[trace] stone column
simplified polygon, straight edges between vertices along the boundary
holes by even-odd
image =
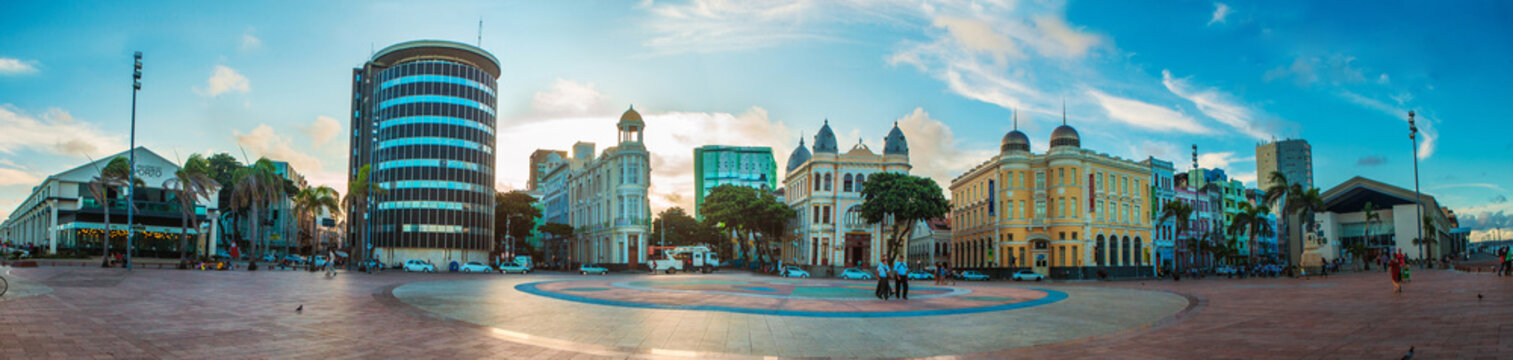
[[[214,210],[207,210],[207,217],[209,217],[210,222],[209,237],[207,240],[208,246],[206,250],[207,251],[206,256],[214,256],[216,253],[218,237],[218,217],[217,215],[218,211]]]
[[[57,200],[48,200],[50,211],[48,224],[45,229],[47,233],[48,243],[48,254],[56,254],[57,250],[57,233],[56,228],[58,224],[58,219]]]

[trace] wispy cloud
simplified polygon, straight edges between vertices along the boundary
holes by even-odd
[[[1204,126],[1191,117],[1178,110],[1147,103],[1141,101],[1110,95],[1097,90],[1088,90],[1085,94],[1092,98],[1105,112],[1109,118],[1135,127],[1157,131],[1173,131],[1196,134],[1210,134],[1217,133],[1212,129]]]
[[[1163,85],[1172,93],[1194,103],[1201,112],[1209,117],[1228,125],[1255,139],[1265,140],[1273,137],[1257,125],[1256,112],[1249,108],[1240,104],[1231,96],[1216,89],[1195,90],[1187,78],[1176,78],[1167,70],[1162,70]]]
[[[35,175],[20,169],[16,169],[4,167],[0,167],[0,186],[25,185],[36,185],[40,183],[41,178]]]
[[[1407,120],[1407,109],[1392,106],[1380,101],[1346,90],[1341,90],[1338,95],[1350,102],[1368,109],[1373,110],[1386,117],[1397,119],[1406,124]],[[1432,156],[1437,144],[1438,134],[1435,128],[1438,121],[1430,116],[1426,115],[1424,111],[1419,111],[1416,118],[1416,124],[1420,131],[1421,142],[1419,143],[1418,154],[1419,159],[1427,159]]]
[[[300,127],[300,131],[304,132],[311,137],[314,147],[322,147],[330,143],[335,136],[342,133],[342,126],[340,122],[333,118],[328,116],[317,116],[315,121],[307,125]]]
[[[1227,4],[1215,2],[1215,9],[1210,20],[1206,25],[1211,26],[1217,23],[1224,23],[1227,17],[1232,13],[1231,8]]]
[[[974,149],[964,148],[951,129],[939,120],[933,118],[922,108],[916,108],[911,112],[898,119],[898,126],[904,133],[909,145],[912,169],[911,173],[932,178],[943,188],[949,187],[951,179],[997,153],[996,149]],[[880,152],[882,148],[874,148]]]
[[[233,129],[233,137],[237,144],[243,147],[253,155],[266,157],[271,160],[286,161],[298,171],[302,173],[312,173],[324,170],[321,161],[317,158],[295,148],[295,143],[291,138],[279,134],[270,126],[266,124],[260,124],[246,134]]]
[[[1357,160],[1357,165],[1362,166],[1378,166],[1383,164],[1387,161],[1385,157],[1380,155],[1374,155],[1361,157]]]
[[[1428,188],[1431,190],[1438,190],[1456,188],[1480,188],[1500,192],[1507,192],[1501,186],[1489,183],[1461,183],[1457,184],[1451,184],[1439,185]]]
[[[262,42],[259,38],[255,36],[255,28],[249,27],[242,35],[240,41],[239,50],[244,51],[249,51],[261,48]]]
[[[26,61],[14,58],[0,57],[0,75],[22,75],[33,74],[39,72],[38,68],[36,66],[37,61]]]
[[[13,154],[21,150],[32,150],[72,156],[98,156],[104,152],[124,151],[127,146],[120,135],[111,135],[91,123],[74,119],[67,111],[53,107],[40,115],[27,113],[10,104],[0,105],[0,134],[6,134],[0,137],[0,153]]]
[[[837,40],[826,25],[847,21],[839,13],[827,7],[849,8],[851,4],[801,0],[752,1],[695,0],[684,3],[655,3],[644,6],[650,15],[644,24],[653,36],[643,44],[661,54],[700,52],[748,51],[800,40]],[[867,13],[856,13],[860,18]]]
[[[199,93],[205,96],[215,97],[228,92],[237,92],[246,93],[250,91],[250,84],[249,79],[232,68],[222,65],[216,65],[210,76],[206,81],[205,87],[194,89]]]

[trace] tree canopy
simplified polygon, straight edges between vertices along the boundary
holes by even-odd
[[[949,210],[949,204],[937,183],[929,178],[900,173],[880,173],[868,177],[862,189],[862,195],[865,201],[859,208],[861,216],[869,223],[882,224],[890,230],[884,256],[886,261],[899,255],[907,238],[913,231],[915,224],[921,220],[943,217]]]
[[[533,229],[536,220],[542,216],[541,210],[535,207],[536,198],[529,194],[519,190],[496,193],[496,203],[495,216],[496,236],[502,241],[506,235],[518,240],[528,237]]]
[[[672,207],[659,213],[656,221],[652,222],[652,232],[649,239],[651,243],[662,245],[664,233],[664,226],[667,230],[665,236],[666,246],[685,246],[709,243],[716,243],[720,237],[719,231],[711,227],[709,223],[699,221],[690,216],[680,207]]]
[[[796,214],[795,210],[780,201],[769,192],[749,187],[727,184],[717,186],[706,196],[702,205],[706,226],[736,231],[738,238],[743,239],[757,249],[755,255],[766,255],[770,258],[775,258],[771,252],[771,244],[781,240],[789,222]],[[762,239],[761,243],[755,242],[758,238]]]

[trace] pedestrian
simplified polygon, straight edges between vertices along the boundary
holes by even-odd
[[[945,266],[945,271],[951,285],[953,286],[957,284],[957,278],[954,269],[950,263],[946,261]]]
[[[901,260],[897,260],[894,267],[893,275],[895,278],[895,297],[900,299],[907,300],[908,296],[908,278],[909,268],[906,262]]]
[[[1503,257],[1502,266],[1504,270],[1504,275],[1509,276],[1513,276],[1513,246],[1511,246],[1503,249]]]
[[[336,256],[334,248],[329,248],[328,253],[327,260],[325,265],[326,269],[326,276],[333,277],[337,275],[335,265],[336,260]]]
[[[878,280],[878,282],[875,294],[879,299],[887,300],[891,293],[888,280],[889,266],[886,261],[878,262],[876,269]]]
[[[1321,258],[1321,263],[1320,276],[1324,278],[1328,278],[1328,268],[1329,266],[1328,261]]]
[[[1400,261],[1395,259],[1390,261],[1388,266],[1386,267],[1390,273],[1394,289],[1394,294],[1398,294],[1402,292],[1402,288],[1400,283],[1402,279],[1401,275],[1402,265]]]

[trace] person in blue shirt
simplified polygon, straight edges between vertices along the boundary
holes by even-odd
[[[896,297],[907,301],[908,291],[908,275],[909,269],[907,263],[901,259],[895,261],[892,274],[895,276],[895,285],[894,289]]]
[[[876,296],[881,299],[887,300],[891,293],[888,283],[888,275],[890,271],[890,268],[886,260],[878,264],[876,269],[878,278],[878,284],[876,290]]]

